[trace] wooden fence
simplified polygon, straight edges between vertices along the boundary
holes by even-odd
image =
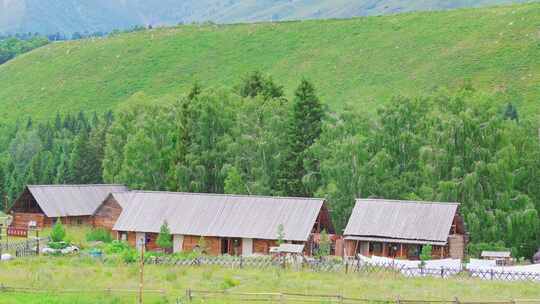
[[[30,256],[34,255],[38,255],[40,250],[50,241],[50,237],[43,237],[39,238],[29,239],[17,241],[6,241],[0,242],[0,257],[4,253],[8,253],[13,254],[17,257]]]
[[[457,297],[445,300],[406,299],[398,297],[391,299],[358,298],[350,297],[340,294],[314,294],[267,292],[244,292],[214,291],[187,289],[183,295],[177,291],[157,290],[151,290],[145,289],[143,293],[145,295],[155,294],[163,298],[172,299],[178,304],[187,303],[205,303],[209,300],[215,300],[239,303],[259,302],[274,303],[333,303],[346,304],[367,303],[390,304],[498,304],[527,304],[540,303],[540,299],[527,299],[491,300],[472,301],[462,300]],[[116,289],[112,288],[102,289],[49,289],[26,287],[13,287],[0,284],[0,293],[48,293],[57,295],[80,294],[122,295],[139,296],[139,290],[131,289]]]
[[[166,256],[162,257],[150,257],[145,260],[146,265],[147,264],[185,266],[214,265],[232,268],[251,268],[264,269],[272,267],[289,268],[287,269],[320,272],[342,272],[346,273],[353,272],[361,274],[366,273],[382,272],[391,273],[408,277],[430,277],[446,279],[452,278],[457,279],[471,279],[510,281],[525,281],[540,282],[540,273],[532,272],[503,271],[492,269],[466,269],[465,267],[457,268],[447,268],[443,267],[437,268],[411,267],[390,263],[367,264],[362,263],[358,260],[330,260],[322,261],[316,260],[273,258],[268,256],[254,257],[218,256],[214,257],[210,256],[204,256],[191,259],[169,257]]]
[[[337,303],[341,304],[368,303],[391,304],[427,304],[431,303],[436,304],[511,304],[540,303],[540,299],[515,299],[492,301],[469,301],[461,300],[457,297],[446,300],[417,300],[400,298],[399,296],[394,299],[353,298],[338,294],[334,295],[314,294],[284,293],[264,292],[252,293],[248,293],[221,291],[208,291],[187,289],[185,299],[187,303],[204,303],[209,300],[225,300],[232,301],[236,303],[257,302],[278,303]]]

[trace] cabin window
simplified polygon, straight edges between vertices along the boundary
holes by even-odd
[[[369,251],[371,255],[381,256],[382,254],[382,243],[378,242],[370,242],[369,245]]]
[[[419,257],[421,249],[419,248],[422,246],[416,245],[412,245],[408,246],[408,257]]]
[[[122,241],[127,241],[127,232],[119,232],[119,239]]]

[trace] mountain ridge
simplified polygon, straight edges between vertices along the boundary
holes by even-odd
[[[0,33],[8,34],[34,32],[47,35],[56,33],[71,34],[75,32],[109,32],[115,29],[125,29],[139,25],[175,25],[179,23],[186,23],[210,21],[220,23],[254,22],[259,21],[277,21],[328,18],[345,18],[429,10],[437,10],[528,2],[524,0],[449,0],[445,1],[427,0],[331,0],[284,0],[262,1],[222,0],[192,0],[188,1],[160,0],[94,0],[90,3],[73,0],[0,0]]]

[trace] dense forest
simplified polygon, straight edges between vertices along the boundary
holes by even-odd
[[[245,77],[235,89],[193,87],[186,94],[174,99],[149,100],[143,97],[126,104],[113,113],[97,114],[58,115],[52,122],[36,123],[29,119],[14,126],[3,126],[0,135],[0,186],[8,206],[27,183],[124,183],[134,189],[296,196],[315,196],[328,198],[336,230],[342,231],[357,197],[369,197],[460,202],[471,239],[470,253],[475,254],[482,248],[510,248],[516,256],[530,257],[540,244],[540,146],[538,121],[521,115],[511,103],[476,91],[468,85],[456,92],[438,91],[427,96],[413,98],[397,97],[383,105],[375,115],[347,109],[338,113],[330,112],[319,99],[315,88],[308,80],[301,80],[293,96],[284,96],[282,87],[266,75],[256,72]]]

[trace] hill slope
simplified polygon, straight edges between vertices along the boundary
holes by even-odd
[[[254,21],[270,21],[318,18],[341,18],[423,10],[436,10],[524,2],[525,0],[380,0],[282,0],[260,1],[230,0],[98,0],[89,1],[67,0],[0,0],[0,33],[29,32],[38,32],[43,34],[62,33],[108,31],[115,29],[123,29],[137,25],[159,25],[163,24],[174,25],[180,22],[186,23],[208,21],[224,23]]]
[[[323,101],[336,110],[348,102],[363,110],[372,108],[396,94],[414,95],[442,86],[451,88],[462,84],[464,80],[470,80],[474,86],[489,92],[503,92],[527,111],[540,112],[540,29],[540,3],[504,7],[360,18],[355,19],[218,26],[185,26],[119,35],[111,38],[53,43],[23,55],[0,66],[0,121],[12,121],[25,115],[31,115],[38,119],[53,117],[57,111],[99,110],[104,111],[132,98],[174,96],[197,81],[204,85],[233,85],[238,83],[240,76],[255,69],[272,74],[275,80],[285,85],[286,91],[289,95],[304,75],[314,82]]]

